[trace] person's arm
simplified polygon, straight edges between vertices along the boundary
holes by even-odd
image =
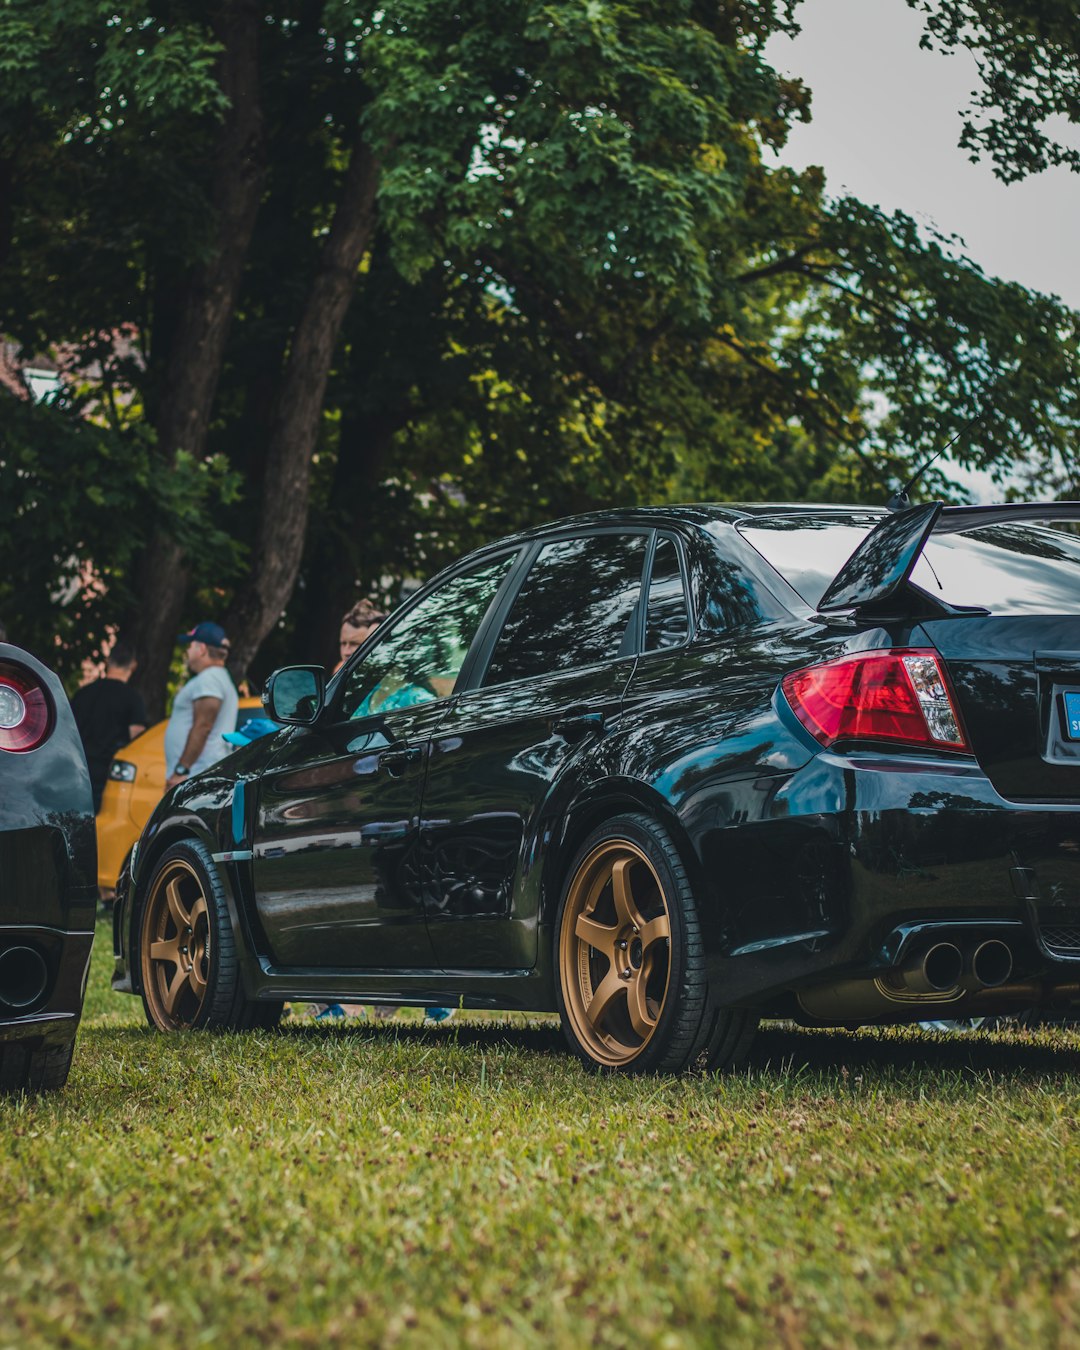
[[[195,700],[192,706],[193,720],[179,762],[189,769],[197,761],[203,750],[209,735],[215,723],[223,701],[221,698],[205,696]],[[166,780],[166,787],[170,788],[183,781],[186,776],[173,773],[174,765],[169,767],[169,775]]]

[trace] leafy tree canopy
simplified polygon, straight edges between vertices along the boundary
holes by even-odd
[[[58,351],[79,371],[86,398],[30,411],[0,397],[0,495],[57,502],[56,530],[40,535],[40,573],[61,576],[75,555],[105,581],[112,619],[141,635],[147,663],[178,615],[227,614],[243,667],[329,654],[338,617],[360,588],[395,588],[398,577],[425,574],[467,545],[559,513],[645,499],[816,497],[878,501],[919,459],[965,428],[956,457],[1003,473],[1024,462],[1034,477],[1075,476],[1079,383],[1076,317],[1057,302],[986,276],[951,242],[857,200],[829,198],[821,171],[781,168],[769,154],[811,107],[807,90],[763,61],[764,39],[793,23],[792,6],[741,0],[703,6],[691,0],[400,1],[378,6],[331,0],[126,5],[9,0],[0,16],[0,167],[10,208],[0,223],[0,328],[33,352]],[[29,596],[9,595],[12,631],[41,632],[46,580]],[[100,638],[100,624],[64,619],[69,662]],[[99,501],[83,493],[93,463],[122,496]],[[16,536],[0,543],[0,572],[14,567]]]
[[[967,112],[959,144],[977,157],[988,156],[1000,178],[1008,183],[1057,164],[1080,172],[1080,148],[1061,132],[1080,126],[1080,23],[1074,0],[908,0],[909,5],[927,15],[923,46],[939,50],[965,48],[975,53],[982,81]]]

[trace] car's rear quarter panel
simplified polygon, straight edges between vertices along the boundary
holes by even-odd
[[[1022,922],[1015,869],[1030,865],[1059,887],[1063,899],[1075,894],[1080,878],[1080,814],[1073,803],[1018,805],[1003,800],[973,757],[886,749],[843,756],[819,750],[795,720],[777,688],[785,672],[858,649],[913,643],[914,626],[827,627],[793,622],[741,638],[701,640],[680,651],[644,656],[631,682],[616,740],[619,774],[646,785],[674,820],[690,858],[713,976],[730,1000],[759,1001],[824,975],[886,968],[897,956],[882,945],[901,923],[986,919]]]

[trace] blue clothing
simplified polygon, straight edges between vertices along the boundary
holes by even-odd
[[[361,702],[351,716],[351,720],[415,706],[435,699],[435,694],[421,686],[413,684],[404,684],[381,700],[376,708],[372,708],[371,703],[381,686],[381,681]]]

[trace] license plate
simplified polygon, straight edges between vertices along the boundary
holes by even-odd
[[[1080,692],[1067,692],[1063,694],[1065,712],[1066,734],[1069,739],[1080,740]]]

